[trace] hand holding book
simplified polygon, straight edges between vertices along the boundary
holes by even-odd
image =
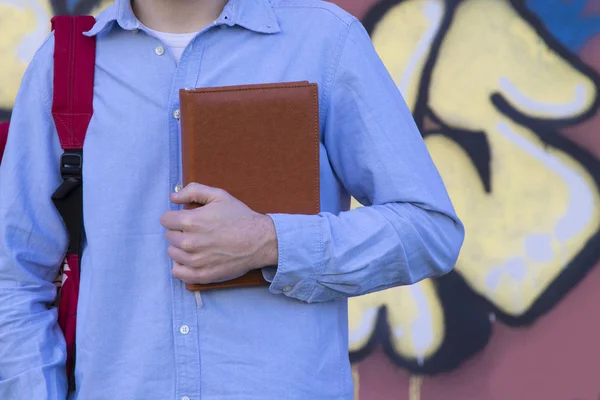
[[[167,211],[161,219],[161,224],[167,229],[166,238],[170,244],[168,255],[174,262],[172,274],[187,284],[210,284],[231,281],[244,275],[253,270],[277,264],[277,238],[272,220],[267,216],[255,212],[225,191],[195,183],[191,183],[178,193],[171,194],[171,201],[176,204],[195,204],[200,206],[192,210],[174,211]]]
[[[177,274],[182,274],[189,290],[197,290],[266,285],[260,267],[269,266],[268,261],[275,261],[273,245],[276,241],[272,220],[265,214],[317,214],[320,210],[319,154],[320,150],[318,93],[317,85],[306,82],[252,85],[185,90],[180,91],[183,183],[188,191],[194,192],[194,187],[203,193],[204,198],[199,198],[202,211],[197,210],[198,204],[181,201],[185,205],[184,210],[168,212],[169,225],[176,214],[183,221],[194,216],[212,227],[204,236],[203,250],[208,252],[209,243],[232,242],[232,247],[222,246],[217,248],[225,254],[218,263],[216,253],[212,252],[211,270],[222,268],[228,272],[207,272],[212,279],[191,280],[194,284],[189,283],[190,272],[177,266]],[[251,221],[241,222],[223,215],[225,202],[229,211]],[[186,254],[171,249],[172,255],[182,261],[191,261]],[[170,232],[169,240],[183,240],[183,236]],[[243,241],[254,242],[246,247],[239,247]],[[190,268],[185,262],[177,263]],[[197,255],[198,259],[209,256]]]

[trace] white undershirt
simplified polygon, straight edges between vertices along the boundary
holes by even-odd
[[[146,28],[156,36],[160,40],[166,45],[174,57],[178,64],[183,52],[192,39],[196,36],[197,32],[178,34],[161,32]]]

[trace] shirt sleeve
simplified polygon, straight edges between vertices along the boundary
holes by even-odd
[[[438,171],[434,165],[412,116],[399,91],[376,52],[364,27],[356,20],[348,29],[346,40],[337,67],[325,118],[324,142],[331,165],[347,191],[365,206],[336,215],[324,212],[315,216],[270,214],[277,232],[279,261],[276,269],[265,268],[263,272],[272,293],[281,294],[307,302],[320,302],[342,297],[356,296],[401,285],[410,285],[427,278],[443,275],[453,268],[464,239],[463,225],[456,215]]]
[[[57,323],[57,310],[51,306],[57,293],[53,283],[68,245],[67,231],[51,200],[51,195],[61,182],[59,174],[59,161],[61,150],[56,130],[51,116],[53,41],[52,35],[37,53],[24,75],[12,115],[9,136],[0,171],[0,399],[65,399],[67,390],[65,366],[66,354],[64,338]]]

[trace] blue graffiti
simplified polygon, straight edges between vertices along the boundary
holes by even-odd
[[[584,9],[588,0],[572,0],[568,1],[560,0],[527,0],[526,4],[529,9],[540,18],[546,27],[554,36],[558,40],[565,46],[573,52],[577,54],[588,40],[600,33],[600,15],[584,15]]]

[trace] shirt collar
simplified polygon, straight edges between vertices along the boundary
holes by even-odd
[[[274,10],[269,0],[229,0],[223,11],[217,20],[217,24],[225,24],[231,26],[238,25],[252,31],[267,34],[280,32],[280,27]],[[116,22],[122,29],[129,30],[134,30],[139,28],[141,24],[134,14],[131,5],[131,0],[116,0],[115,3],[103,12],[97,17],[96,22],[92,29],[85,34],[88,36],[94,36],[108,29]]]

